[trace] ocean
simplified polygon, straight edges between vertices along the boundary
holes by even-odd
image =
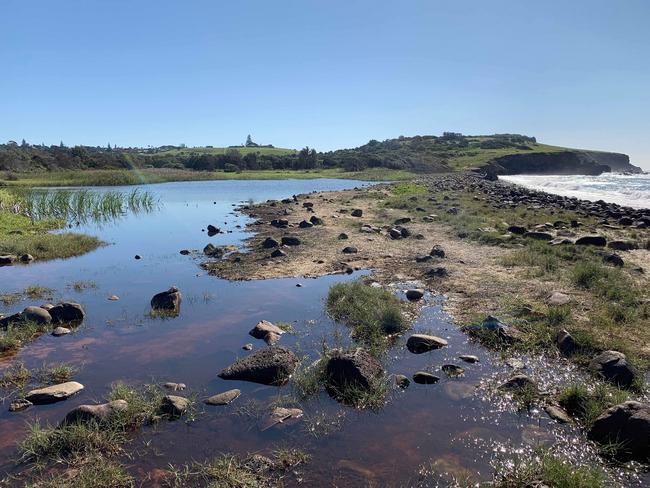
[[[568,196],[593,201],[601,200],[635,208],[650,208],[650,174],[627,175],[615,173],[605,173],[598,176],[566,175],[521,175],[499,176],[499,179],[521,185],[525,187],[563,196]]]

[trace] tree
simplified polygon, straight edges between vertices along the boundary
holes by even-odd
[[[110,143],[108,143],[107,146],[107,151],[109,151],[109,153],[112,149]]]
[[[65,148],[65,146],[62,140],[61,139],[59,147],[61,148]]]
[[[27,147],[27,143],[25,139],[23,137],[21,145],[23,148],[26,147]]]
[[[246,147],[249,147],[253,145],[254,144],[252,140],[250,133],[247,137],[245,144]]]

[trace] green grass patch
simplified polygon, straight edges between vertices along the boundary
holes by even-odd
[[[602,383],[597,383],[594,387],[589,387],[583,384],[577,384],[567,387],[560,392],[558,396],[558,401],[563,408],[573,417],[581,421],[587,428],[591,427],[596,419],[607,409],[613,406],[624,402],[629,399],[629,394],[621,389]]]
[[[596,466],[582,466],[561,458],[547,450],[541,450],[528,455],[522,455],[504,462],[502,466],[497,466],[495,479],[489,486],[496,488],[518,488],[544,485],[557,488],[604,488],[610,485],[605,474],[602,469]]]
[[[5,330],[0,329],[0,353],[9,353],[17,350],[30,341],[51,330],[51,326],[48,324],[39,324],[32,322],[14,324],[9,326]]]
[[[41,234],[18,235],[7,237],[0,237],[0,254],[10,254],[15,255],[30,254],[39,260],[47,260],[72,257],[81,255],[96,249],[103,244],[101,240],[96,237],[77,233],[52,234],[47,233]]]
[[[133,488],[137,486],[134,477],[128,474],[124,465],[103,455],[96,455],[91,457],[81,458],[65,464],[65,469],[55,473],[47,471],[38,476],[30,475],[30,480],[24,485],[28,488]]]
[[[354,339],[368,347],[371,353],[376,354],[381,353],[388,345],[388,336],[404,331],[408,326],[402,310],[402,302],[390,292],[383,289],[368,286],[359,281],[354,281],[347,283],[339,283],[332,286],[329,291],[327,299],[327,311],[334,320],[345,323],[352,328],[352,335]]]

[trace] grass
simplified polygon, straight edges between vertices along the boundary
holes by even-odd
[[[36,285],[34,286],[30,286],[26,288],[21,292],[1,294],[0,297],[0,301],[6,306],[13,305],[24,298],[28,298],[32,300],[43,299],[52,299],[55,290],[50,288]]]
[[[135,480],[126,470],[124,465],[104,455],[98,454],[91,457],[83,458],[66,463],[64,470],[56,473],[47,472],[39,477],[26,482],[24,486],[28,488],[132,488],[136,486]]]
[[[50,324],[39,324],[32,322],[28,322],[9,326],[4,330],[0,330],[0,353],[8,353],[16,351],[25,344],[51,329]]]
[[[382,289],[368,286],[359,281],[354,281],[349,283],[339,283],[332,286],[329,291],[327,299],[327,311],[334,320],[345,323],[352,328],[352,335],[355,340],[367,346],[371,353],[376,355],[385,350],[388,345],[388,336],[404,331],[409,326],[402,312],[402,302],[390,292]]]
[[[68,287],[79,293],[85,290],[90,289],[97,289],[97,283],[91,280],[80,280],[72,283],[68,285]]]
[[[558,396],[558,401],[563,408],[573,417],[581,421],[586,428],[591,427],[596,419],[608,408],[626,401],[629,399],[629,395],[624,391],[615,387],[600,382],[592,387],[582,384],[577,384],[569,386],[562,390]]]
[[[215,171],[213,172],[195,171],[183,169],[144,169],[122,170],[91,170],[21,173],[16,173],[17,180],[5,182],[11,187],[36,187],[85,186],[121,186],[150,184],[179,181],[224,180],[236,179],[241,180],[271,180],[294,179],[331,178],[356,179],[371,181],[392,181],[413,179],[416,175],[410,172],[402,170],[392,170],[385,168],[373,168],[362,171],[348,172],[338,169],[300,170],[266,170],[234,172]]]
[[[494,479],[489,485],[494,488],[518,488],[532,486],[548,486],[556,488],[604,488],[610,485],[603,470],[596,466],[581,466],[563,459],[547,450],[538,450],[531,454],[518,456],[497,467]]]
[[[187,464],[179,468],[171,466],[165,481],[165,485],[171,488],[184,488],[190,486],[203,486],[211,488],[267,488],[284,486],[281,479],[286,472],[308,462],[312,458],[306,452],[293,448],[282,448],[273,451],[271,458],[266,458],[271,462],[268,466],[261,462],[256,462],[254,457],[243,459],[237,456],[229,454],[224,454],[212,460]]]
[[[39,260],[47,260],[63,258],[68,258],[81,255],[96,249],[103,244],[101,240],[96,237],[77,233],[70,233],[56,234],[43,233],[35,234],[14,236],[8,237],[0,236],[0,254],[10,254],[15,255],[30,254]]]

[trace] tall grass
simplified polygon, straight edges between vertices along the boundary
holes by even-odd
[[[128,193],[115,191],[101,192],[83,189],[81,190],[31,190],[19,193],[18,198],[21,213],[28,215],[33,222],[49,219],[55,219],[78,223],[95,222],[106,222],[118,219],[129,212],[134,213],[150,212],[157,206],[157,200],[150,192],[135,189]]]

